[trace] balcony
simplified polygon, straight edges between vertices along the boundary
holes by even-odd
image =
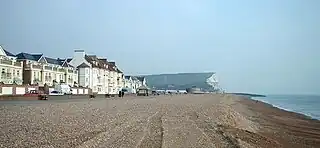
[[[7,59],[0,59],[0,64],[9,65],[20,67],[22,67],[22,63],[20,62],[14,62],[13,60]]]
[[[49,66],[44,66],[44,69],[47,70],[52,70],[53,67]]]
[[[23,66],[22,62],[14,62],[14,66],[21,67]]]
[[[12,74],[10,73],[1,73],[1,79],[12,79]]]
[[[59,68],[58,71],[61,72],[65,72],[65,69],[63,68]]]
[[[51,82],[52,81],[52,77],[50,76],[45,76],[45,81],[47,82]]]
[[[41,65],[36,65],[32,64],[32,68],[37,69],[42,69],[44,67]]]
[[[0,59],[0,64],[11,65],[13,65],[13,61],[12,60],[4,59]]]

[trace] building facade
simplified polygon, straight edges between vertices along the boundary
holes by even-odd
[[[145,83],[146,85],[146,82],[143,82],[139,80],[140,78],[133,76],[125,76],[125,86],[124,84],[125,87],[123,88],[128,89],[126,90],[130,93],[135,93],[137,92],[137,88],[141,87],[142,86],[147,86],[142,84]],[[142,79],[142,80],[146,81],[143,79]]]
[[[78,73],[77,69],[68,64],[63,60],[46,57],[42,54],[41,54],[40,54],[19,53],[18,55],[17,53],[17,60],[23,62],[23,84],[35,84],[42,85],[46,84],[50,86],[51,86],[56,83],[63,83],[67,84],[71,86],[77,85],[78,79]]]
[[[125,83],[124,74],[117,66],[115,62],[110,62],[103,58],[99,58],[95,55],[88,55],[82,50],[75,50],[72,58],[63,59],[57,58],[57,59],[48,57],[41,54],[34,54],[22,52],[16,55],[13,54],[3,49],[0,45],[0,71],[1,69],[0,82],[7,84],[22,84],[37,85],[41,86],[46,85],[52,86],[56,84],[67,84],[71,86],[78,86],[91,88],[93,93],[104,94],[116,94],[125,87]]]
[[[14,84],[12,83],[18,84],[22,84],[22,81],[23,63],[19,61],[17,61],[17,57],[15,55],[4,49],[0,46],[0,71],[1,69],[0,82],[1,82],[5,84]]]
[[[109,84],[109,75],[111,75],[111,73],[109,69],[109,64],[108,64],[106,59],[98,58],[94,55],[87,55],[84,50],[75,50],[72,58],[69,62],[69,64],[73,66],[78,68],[79,72],[79,86],[87,87],[92,89],[92,92],[100,94],[111,94],[109,86],[110,88],[114,87],[107,84]]]
[[[118,68],[115,62],[109,62],[109,68],[110,66],[112,70],[111,70],[113,74],[112,75],[112,79],[113,83],[112,81],[113,86],[114,86],[112,91],[117,93],[123,89],[125,85],[124,75],[122,71]]]
[[[139,85],[143,86],[147,86],[147,82],[145,77],[141,76],[137,76],[136,78],[138,79],[141,84]]]

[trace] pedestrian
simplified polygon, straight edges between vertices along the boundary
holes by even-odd
[[[120,90],[118,96],[121,97],[122,97],[122,92]]]

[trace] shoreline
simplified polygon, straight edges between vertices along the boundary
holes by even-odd
[[[316,120],[320,121],[320,117],[319,119],[315,117],[314,117],[311,115],[309,115],[305,113],[296,111],[293,109],[282,107],[278,105],[275,105],[267,101],[256,99],[256,97],[248,97],[248,99],[255,101],[262,102],[260,103],[265,103],[266,105],[270,105],[275,108],[285,111],[294,113],[299,114],[303,116],[305,116],[305,118],[312,119],[312,120]]]
[[[260,129],[259,133],[267,137],[272,138],[278,142],[278,143],[284,147],[320,147],[320,121],[304,114],[285,110],[259,100],[255,100],[251,98],[243,97],[239,99],[238,98],[238,102],[245,106],[252,113],[247,118],[260,125]]]

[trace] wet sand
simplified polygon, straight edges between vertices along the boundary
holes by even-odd
[[[267,104],[236,96],[230,95],[212,95],[204,94],[202,95],[184,95],[140,97],[129,97],[113,99],[88,99],[61,101],[34,101],[19,103],[12,102],[8,103],[0,103],[0,125],[1,129],[0,138],[0,147],[77,147],[81,148],[92,147],[102,147],[145,148],[160,147],[167,148],[178,147],[182,148],[195,147],[250,147],[320,147],[320,121],[309,119],[302,115],[288,112],[275,108]]]

